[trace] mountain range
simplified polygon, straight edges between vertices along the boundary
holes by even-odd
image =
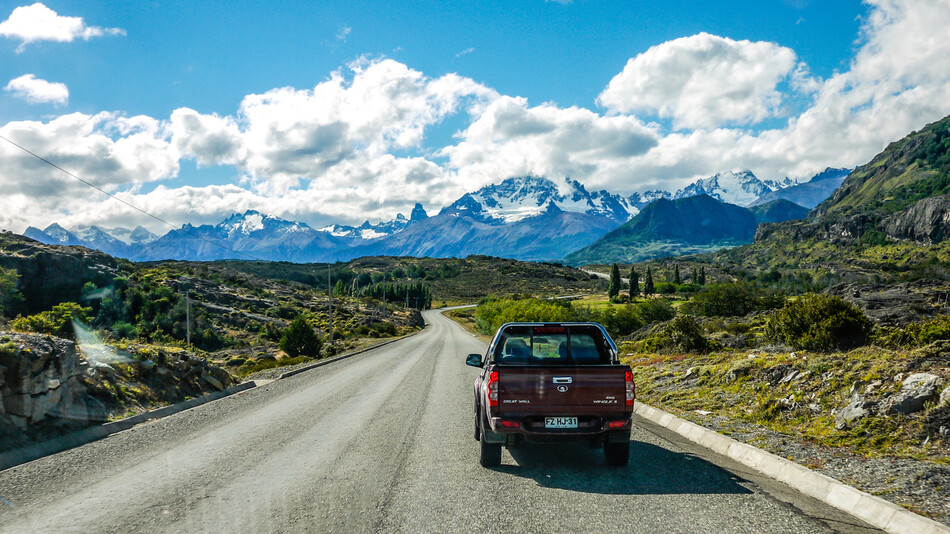
[[[343,261],[362,256],[391,255],[446,257],[480,254],[524,260],[559,260],[591,244],[641,213],[646,207],[658,201],[671,202],[705,195],[721,203],[749,206],[768,195],[773,195],[803,186],[788,179],[781,181],[761,180],[748,171],[722,173],[698,181],[673,193],[659,190],[647,191],[626,197],[603,190],[590,192],[579,181],[568,179],[556,182],[546,178],[531,176],[509,178],[464,195],[431,218],[421,204],[416,204],[408,218],[399,213],[394,220],[371,224],[368,220],[358,226],[331,225],[319,228],[250,210],[234,214],[217,225],[184,225],[160,237],[141,227],[133,229],[82,226],[68,230],[55,223],[42,230],[30,226],[23,235],[48,244],[81,245],[135,261],[173,259],[202,261],[235,258],[300,262]],[[773,210],[770,221],[802,210],[788,210]],[[745,232],[735,237],[729,242],[747,242]],[[694,213],[691,219],[708,218],[711,214]],[[697,204],[694,209],[704,209],[709,204]]]

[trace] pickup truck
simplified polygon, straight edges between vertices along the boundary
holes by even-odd
[[[607,464],[621,466],[628,464],[632,416],[635,398],[635,385],[630,367],[619,362],[617,347],[602,326],[596,323],[507,323],[497,331],[485,355],[469,354],[466,360],[467,365],[483,368],[474,385],[475,407],[475,439],[480,442],[480,464],[486,468],[500,465],[502,445],[513,449],[523,440],[531,442],[559,442],[573,440],[587,440],[594,447],[603,447]]]

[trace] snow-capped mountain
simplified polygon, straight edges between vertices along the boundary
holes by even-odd
[[[814,208],[832,195],[850,173],[852,169],[842,168],[827,168],[805,182],[773,191],[759,198],[753,205],[762,205],[778,199],[785,199],[810,209]]]
[[[357,241],[374,239],[396,233],[404,229],[408,224],[426,219],[428,216],[421,203],[416,203],[408,220],[402,213],[398,213],[394,220],[381,222],[373,226],[368,220],[356,227],[334,224],[318,229],[318,231],[327,232],[334,236]]]
[[[647,205],[660,198],[669,199],[673,196],[670,192],[661,190],[649,190],[642,193],[633,193],[627,200],[629,204],[635,207],[638,211],[643,209]]]
[[[770,180],[764,181],[759,179],[750,171],[745,171],[720,173],[708,178],[701,179],[678,191],[673,195],[672,200],[706,194],[720,201],[745,207],[751,205],[762,196],[773,191],[794,185],[795,182],[787,178],[782,182]]]
[[[27,228],[23,235],[47,244],[63,245],[65,246],[82,244],[80,239],[57,223],[52,223],[44,231],[32,226]]]
[[[498,184],[489,185],[471,193],[467,193],[440,213],[454,212],[497,224],[511,224],[555,210],[586,214],[624,222],[640,211],[625,198],[602,190],[591,193],[576,180],[567,179],[559,184],[545,178],[528,176],[507,179]]]

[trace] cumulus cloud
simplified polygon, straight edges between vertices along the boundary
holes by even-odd
[[[10,122],[0,128],[0,134],[18,144],[52,161],[68,171],[106,190],[165,179],[177,174],[179,167],[178,160],[165,139],[164,127],[159,121],[145,116],[125,117],[109,113],[91,115],[73,113],[58,117],[48,122],[28,121]],[[23,195],[34,200],[32,210],[44,205],[55,205],[65,198],[79,198],[91,201],[102,200],[101,194],[8,143],[0,143],[0,157],[4,162],[0,175],[0,183],[5,195]]]
[[[69,93],[68,88],[64,83],[52,82],[37,78],[34,74],[25,74],[9,81],[4,90],[12,93],[15,97],[20,98],[30,103],[52,103],[62,105],[68,103]]]
[[[614,182],[629,173],[625,169],[635,158],[646,153],[657,144],[658,135],[633,116],[602,116],[589,110],[577,107],[560,108],[551,103],[530,107],[525,99],[503,96],[493,101],[461,135],[459,144],[443,148],[440,153],[448,158],[449,166],[458,172],[464,183],[484,185],[508,176],[531,174],[558,177],[581,177],[592,186]]]
[[[675,128],[711,128],[726,124],[753,124],[778,114],[783,97],[776,87],[796,68],[796,54],[791,49],[767,42],[738,41],[705,33],[677,39],[653,47],[629,60],[622,72],[613,78],[598,98],[598,103],[615,112],[643,112],[663,118],[672,118]]]
[[[347,80],[342,72],[335,72],[330,79],[309,90],[282,88],[244,98],[237,114],[246,156],[240,165],[249,173],[280,189],[295,186],[299,179],[318,180],[332,175],[331,169],[355,158],[378,157],[393,151],[420,147],[427,127],[458,111],[466,100],[476,107],[475,100],[495,97],[493,91],[467,78],[452,74],[433,79],[392,60],[362,61],[351,64],[352,79]]]
[[[125,31],[119,28],[104,28],[93,26],[88,26],[81,17],[61,16],[40,2],[27,6],[22,6],[15,8],[7,20],[0,22],[0,36],[22,41],[17,50],[21,52],[27,44],[40,41],[70,42],[76,39],[88,40],[92,38],[107,35],[124,35]]]

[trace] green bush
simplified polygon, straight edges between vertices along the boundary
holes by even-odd
[[[54,306],[51,310],[25,317],[18,316],[10,323],[14,330],[33,332],[71,338],[75,336],[72,327],[72,319],[85,323],[89,322],[89,316],[92,310],[73,302],[66,302]]]
[[[648,337],[641,345],[641,352],[658,352],[665,351],[705,353],[715,349],[716,345],[705,337],[703,330],[694,317],[687,315],[682,315],[676,317],[658,332]]]
[[[766,337],[772,341],[784,343],[798,349],[821,351],[845,350],[864,345],[869,342],[873,326],[870,320],[856,307],[838,297],[816,294],[807,294],[794,301],[787,302],[784,308],[773,312],[766,327]]]
[[[662,282],[657,282],[654,287],[656,293],[663,294],[672,294],[676,292],[676,285],[672,283]]]
[[[637,305],[639,309],[641,317],[645,323],[670,320],[674,317],[676,313],[669,301],[663,298],[657,298],[653,299],[647,299],[641,302]]]
[[[312,327],[303,316],[299,316],[293,320],[280,339],[279,346],[290,358],[295,358],[299,356],[318,357],[321,347],[321,341]]]
[[[116,339],[135,339],[138,335],[138,331],[135,326],[127,322],[121,321],[112,324],[111,331]]]
[[[927,345],[935,341],[950,339],[950,316],[942,315],[933,319],[922,322],[909,324],[904,327],[881,327],[875,332],[874,340],[878,345],[888,348],[896,348]]]
[[[24,296],[17,290],[17,286],[19,278],[18,272],[14,269],[10,269],[0,268],[0,314],[4,313],[12,306],[22,301]]]
[[[696,294],[691,301],[692,310],[698,315],[709,316],[743,316],[753,311],[771,309],[780,307],[785,300],[782,296],[773,292],[765,290],[747,282],[714,283]]]

